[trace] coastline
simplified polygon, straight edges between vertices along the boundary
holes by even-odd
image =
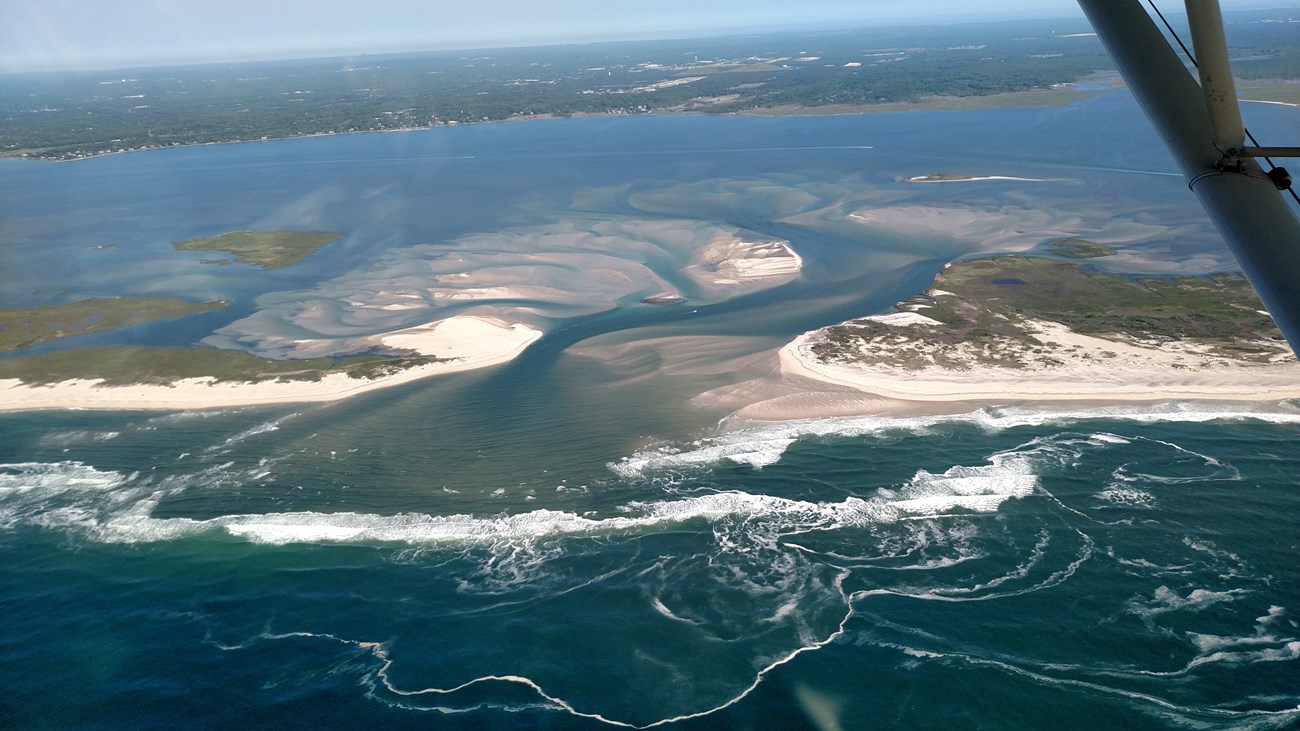
[[[7,152],[0,154],[0,159],[61,163],[68,163],[109,156],[177,148],[274,142],[290,140],[378,133],[406,133],[453,127],[485,125],[534,120],[574,119],[608,117],[669,115],[728,115],[752,117],[791,116],[838,116],[917,111],[961,111],[970,109],[1031,107],[1036,106],[1062,106],[1071,102],[1096,96],[1098,92],[1069,89],[1046,88],[968,96],[938,96],[915,102],[882,102],[874,104],[826,105],[786,105],[753,108],[735,112],[718,112],[700,108],[679,109],[669,108],[655,109],[637,114],[622,112],[578,112],[562,115],[548,112],[477,121],[462,121],[385,129],[314,132],[300,134],[239,139],[201,141],[110,150],[66,157],[55,157]],[[1068,82],[1076,85],[1085,79]]]
[[[801,378],[894,401],[969,405],[971,409],[992,403],[1024,402],[1045,403],[1081,402],[1132,403],[1175,400],[1260,402],[1300,398],[1300,362],[1242,365],[1220,358],[1204,361],[1201,367],[1189,367],[1177,359],[1188,354],[1122,344],[1073,333],[1059,326],[1052,328],[1054,338],[1068,337],[1080,349],[1064,357],[1064,364],[1052,368],[1039,365],[1020,368],[977,366],[961,370],[935,367],[912,370],[879,365],[825,363],[810,350],[821,331],[804,333],[778,351],[782,376]],[[1115,358],[1098,358],[1103,349],[1121,353]]]
[[[73,380],[44,385],[29,385],[18,379],[0,379],[0,413],[45,410],[180,410],[306,402],[330,402],[435,376],[484,368],[511,361],[541,336],[543,332],[518,323],[512,324],[495,318],[463,316],[376,336],[382,344],[448,360],[417,366],[375,379],[356,378],[340,373],[326,375],[315,381],[290,381],[274,380],[258,382],[218,381],[212,378],[183,379],[170,384],[141,384],[126,386],[103,386],[101,380]]]

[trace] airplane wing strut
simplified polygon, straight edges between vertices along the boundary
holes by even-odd
[[[1077,0],[1138,101],[1179,166],[1191,188],[1223,236],[1243,270],[1295,352],[1300,353],[1300,220],[1278,190],[1290,182],[1279,167],[1266,173],[1255,160],[1256,155],[1294,156],[1295,148],[1244,147],[1243,128],[1232,79],[1217,0],[1186,0],[1201,83],[1194,79],[1137,0]]]

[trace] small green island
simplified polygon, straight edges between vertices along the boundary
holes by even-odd
[[[58,339],[116,329],[146,322],[168,319],[224,308],[230,304],[223,300],[193,302],[171,297],[113,297],[81,300],[63,304],[21,308],[0,308],[0,353],[28,348]]]
[[[1187,345],[1208,356],[1243,363],[1274,363],[1288,352],[1281,334],[1244,276],[1228,273],[1199,277],[1132,277],[1096,271],[1085,264],[1037,256],[1001,256],[954,262],[936,277],[928,294],[914,296],[896,306],[895,313],[854,320],[823,329],[821,339],[810,348],[820,361],[886,366],[913,370],[934,367],[962,370],[986,366],[1019,369],[1060,365],[1061,358],[1074,354],[1086,359],[1117,357],[1104,349],[1093,355],[1056,341],[1039,326],[1045,322],[1078,334],[1116,343],[1155,348],[1172,344]],[[1074,239],[1050,244],[1052,253],[1077,258],[1102,256],[1100,245]]]
[[[268,232],[243,230],[210,237],[187,240],[173,243],[173,249],[180,251],[218,251],[232,254],[237,262],[248,264],[265,269],[276,269],[294,264],[314,253],[326,244],[341,238],[342,234],[330,232],[272,231]],[[229,263],[221,259],[205,259],[204,263],[223,264]]]

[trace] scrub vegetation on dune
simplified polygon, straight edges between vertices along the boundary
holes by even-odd
[[[929,294],[914,297],[899,305],[896,315],[857,319],[828,328],[811,350],[825,362],[876,364],[914,369],[935,366],[958,369],[981,365],[1015,368],[1061,365],[1064,347],[1044,336],[1036,322],[1050,321],[1081,335],[1154,348],[1175,343],[1196,346],[1211,355],[1240,361],[1271,362],[1285,351],[1281,335],[1244,277],[1234,274],[1177,278],[1133,278],[1099,272],[1077,263],[1027,256],[1002,256],[956,262],[939,273]],[[1075,248],[1071,256],[1096,255],[1093,248]]]

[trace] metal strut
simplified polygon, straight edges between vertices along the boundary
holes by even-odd
[[[1200,41],[1196,53],[1210,63],[1199,86],[1137,0],[1077,0],[1129,86],[1188,181],[1197,183],[1193,190],[1293,349],[1300,351],[1300,221],[1279,193],[1278,184],[1250,156],[1241,155],[1243,130],[1231,80],[1216,1],[1188,0],[1188,9],[1203,19],[1201,33],[1219,37],[1219,41]],[[1223,169],[1227,151],[1236,150],[1232,173]],[[1211,22],[1203,18],[1209,14],[1216,16]]]
[[[1232,74],[1218,0],[1185,0],[1198,73],[1212,132],[1213,145],[1224,155],[1225,162],[1235,162],[1244,144],[1245,133]]]

